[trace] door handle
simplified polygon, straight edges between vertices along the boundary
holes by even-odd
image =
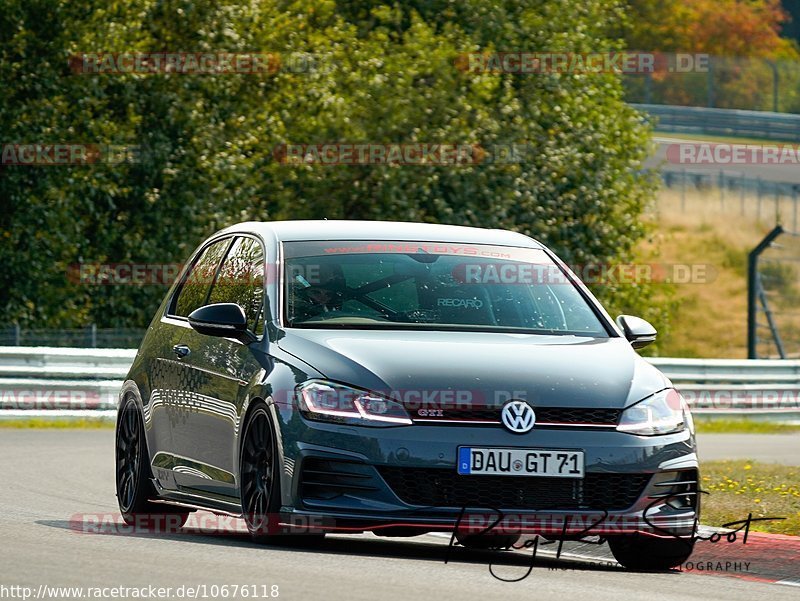
[[[185,358],[192,352],[188,346],[181,344],[179,344],[172,347],[175,354],[178,358]]]

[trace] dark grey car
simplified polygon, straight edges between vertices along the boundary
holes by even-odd
[[[505,231],[411,223],[336,221],[243,223],[215,234],[198,248],[155,315],[121,392],[117,436],[117,489],[121,511],[129,522],[166,511],[181,524],[190,510],[200,508],[241,517],[258,540],[285,534],[370,531],[391,536],[454,530],[460,543],[470,546],[503,546],[528,533],[554,538],[604,537],[621,563],[631,568],[665,568],[681,564],[691,553],[698,510],[698,469],[692,421],[685,403],[665,376],[633,350],[655,340],[656,330],[639,318],[622,316],[614,322],[575,275],[547,247],[525,236]]]

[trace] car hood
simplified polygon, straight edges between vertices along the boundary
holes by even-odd
[[[510,398],[522,398],[540,406],[624,408],[672,384],[661,372],[640,357],[623,338],[593,338],[589,337],[473,332],[290,329],[276,342],[280,348],[309,364],[327,379],[417,402],[427,400],[432,403],[468,399],[477,404],[502,402]]]

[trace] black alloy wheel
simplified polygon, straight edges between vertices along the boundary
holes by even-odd
[[[276,475],[275,442],[266,406],[259,404],[249,414],[246,423],[242,445],[240,465],[241,495],[243,516],[250,533],[255,540],[262,540],[269,535],[275,533],[277,524],[277,510],[279,503],[279,496]]]
[[[152,484],[143,421],[137,404],[131,396],[123,401],[118,414],[116,430],[116,490],[119,508],[124,520],[127,524],[148,529],[171,531],[181,528],[188,518],[189,511],[178,507],[150,502],[156,495]]]
[[[279,514],[281,497],[278,466],[277,445],[271,419],[266,405],[260,402],[248,413],[242,442],[240,464],[241,499],[242,511],[248,530],[255,541],[262,543],[292,544],[301,543],[314,543],[324,539],[324,532],[292,532],[280,526]]]

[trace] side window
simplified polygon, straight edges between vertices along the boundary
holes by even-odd
[[[188,273],[170,312],[176,315],[186,317],[194,310],[204,305],[213,279],[216,273],[218,265],[230,243],[230,239],[223,239],[207,247]]]
[[[253,332],[260,335],[260,331],[263,327],[264,287],[265,260],[263,248],[256,239],[248,237],[237,237],[227,255],[211,290],[208,303],[237,303],[244,309],[248,322],[248,328]]]

